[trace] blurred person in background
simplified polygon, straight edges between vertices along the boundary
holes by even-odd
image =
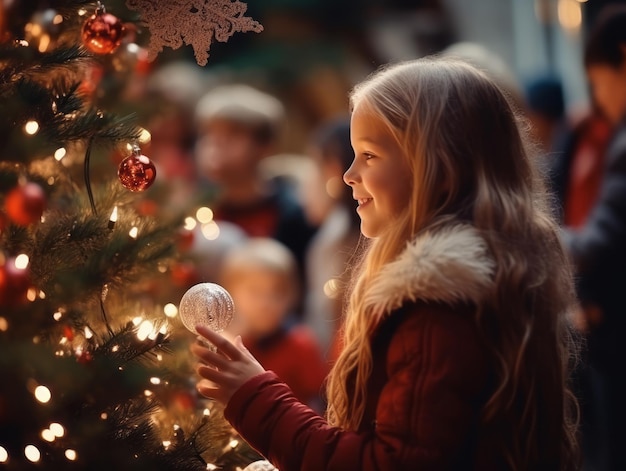
[[[305,321],[315,332],[324,351],[334,357],[330,349],[338,329],[342,311],[348,275],[347,268],[349,259],[354,255],[360,234],[360,222],[350,188],[343,183],[343,174],[351,164],[354,154],[350,141],[350,131],[349,118],[341,118],[327,123],[319,128],[313,135],[309,151],[315,165],[304,190],[304,208],[308,220],[319,228],[310,245],[306,258],[308,289],[305,301]]]
[[[290,386],[297,398],[322,413],[321,387],[327,372],[322,353],[313,333],[309,328],[295,323],[294,311],[298,297],[297,267],[294,257],[288,249],[278,242],[265,238],[254,238],[230,250],[224,259],[220,281],[232,295],[236,308],[236,315],[228,331],[231,336],[242,335],[247,347],[265,368],[274,371]]]
[[[267,179],[260,169],[263,160],[274,153],[284,118],[284,108],[276,98],[246,85],[228,85],[214,88],[201,99],[196,108],[196,120],[199,137],[196,146],[196,161],[202,177],[207,180],[214,192],[210,199],[215,221],[226,221],[241,227],[249,237],[271,237],[285,244],[294,254],[302,271],[305,250],[315,230],[305,219],[302,208],[289,185],[280,179]]]
[[[626,470],[626,380],[623,373],[626,363],[626,350],[623,345],[626,332],[626,219],[626,4],[606,8],[598,17],[587,38],[584,60],[594,102],[604,117],[591,116],[579,132],[579,137],[572,150],[569,160],[555,170],[556,188],[562,198],[564,209],[564,224],[563,238],[575,266],[578,277],[577,289],[581,307],[575,315],[575,323],[587,336],[587,397],[583,397],[583,431],[588,468],[596,470]],[[585,425],[589,426],[589,421],[593,421],[593,427],[585,433]],[[608,437],[608,443],[602,443],[603,437]]]

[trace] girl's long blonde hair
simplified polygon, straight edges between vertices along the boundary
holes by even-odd
[[[367,382],[372,370],[371,337],[383,314],[368,310],[367,289],[383,265],[393,260],[420,233],[459,219],[473,224],[482,234],[496,263],[495,290],[487,303],[476,307],[475,322],[492,358],[496,384],[482,412],[481,428],[501,442],[501,448],[511,469],[572,469],[577,453],[574,424],[572,418],[575,402],[567,387],[569,367],[574,347],[564,315],[574,304],[574,293],[569,262],[559,240],[558,228],[550,214],[547,194],[532,162],[524,127],[501,90],[481,72],[465,63],[449,59],[429,58],[400,64],[381,70],[355,88],[351,96],[352,107],[364,106],[384,121],[399,144],[412,171],[411,195],[404,211],[369,246],[355,272],[351,296],[347,305],[343,335],[344,348],[330,373],[327,390],[329,423],[350,430],[359,430],[367,397]]]

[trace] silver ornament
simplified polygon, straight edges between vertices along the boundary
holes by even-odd
[[[257,461],[249,464],[243,471],[278,471],[271,463],[265,460],[261,460],[263,461]]]
[[[179,315],[184,326],[190,331],[195,334],[197,333],[195,327],[199,325],[205,326],[215,332],[220,332],[227,328],[232,320],[234,313],[234,302],[228,291],[218,284],[212,283],[201,283],[192,287],[185,293],[181,299],[179,309]]]

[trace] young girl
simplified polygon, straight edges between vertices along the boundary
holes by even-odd
[[[198,344],[192,347],[199,360],[199,392],[226,404],[225,415],[242,436],[282,471],[378,471],[471,469],[480,470],[569,470],[577,468],[575,430],[571,417],[573,402],[567,388],[570,339],[564,315],[573,302],[572,278],[556,225],[550,217],[543,186],[536,175],[513,112],[502,92],[482,73],[467,64],[447,59],[426,59],[395,65],[379,72],[353,90],[351,138],[356,157],[344,177],[358,203],[362,234],[372,241],[356,274],[345,320],[344,347],[327,381],[328,410],[326,420],[304,407],[272,372],[264,371],[238,339],[232,344],[205,328],[197,328],[221,353],[214,353]]]

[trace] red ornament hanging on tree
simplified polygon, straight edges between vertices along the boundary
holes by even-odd
[[[12,307],[27,301],[26,295],[28,290],[31,286],[30,271],[27,266],[22,268],[17,266],[15,258],[9,258],[6,262],[0,269],[0,305]]]
[[[98,54],[109,54],[116,50],[120,44],[124,33],[124,26],[121,20],[112,14],[106,13],[105,9],[99,1],[98,6],[95,13],[85,21],[82,30],[82,37],[85,47],[92,52]]]
[[[5,198],[4,204],[6,213],[9,218],[14,224],[22,226],[27,226],[40,220],[46,205],[46,198],[45,193],[39,184],[28,182],[24,184],[20,184],[9,192]]]
[[[120,164],[118,170],[118,177],[123,186],[133,192],[139,192],[148,189],[154,182],[156,178],[156,168],[149,158],[141,154],[139,146],[134,146],[132,155],[124,159]]]

